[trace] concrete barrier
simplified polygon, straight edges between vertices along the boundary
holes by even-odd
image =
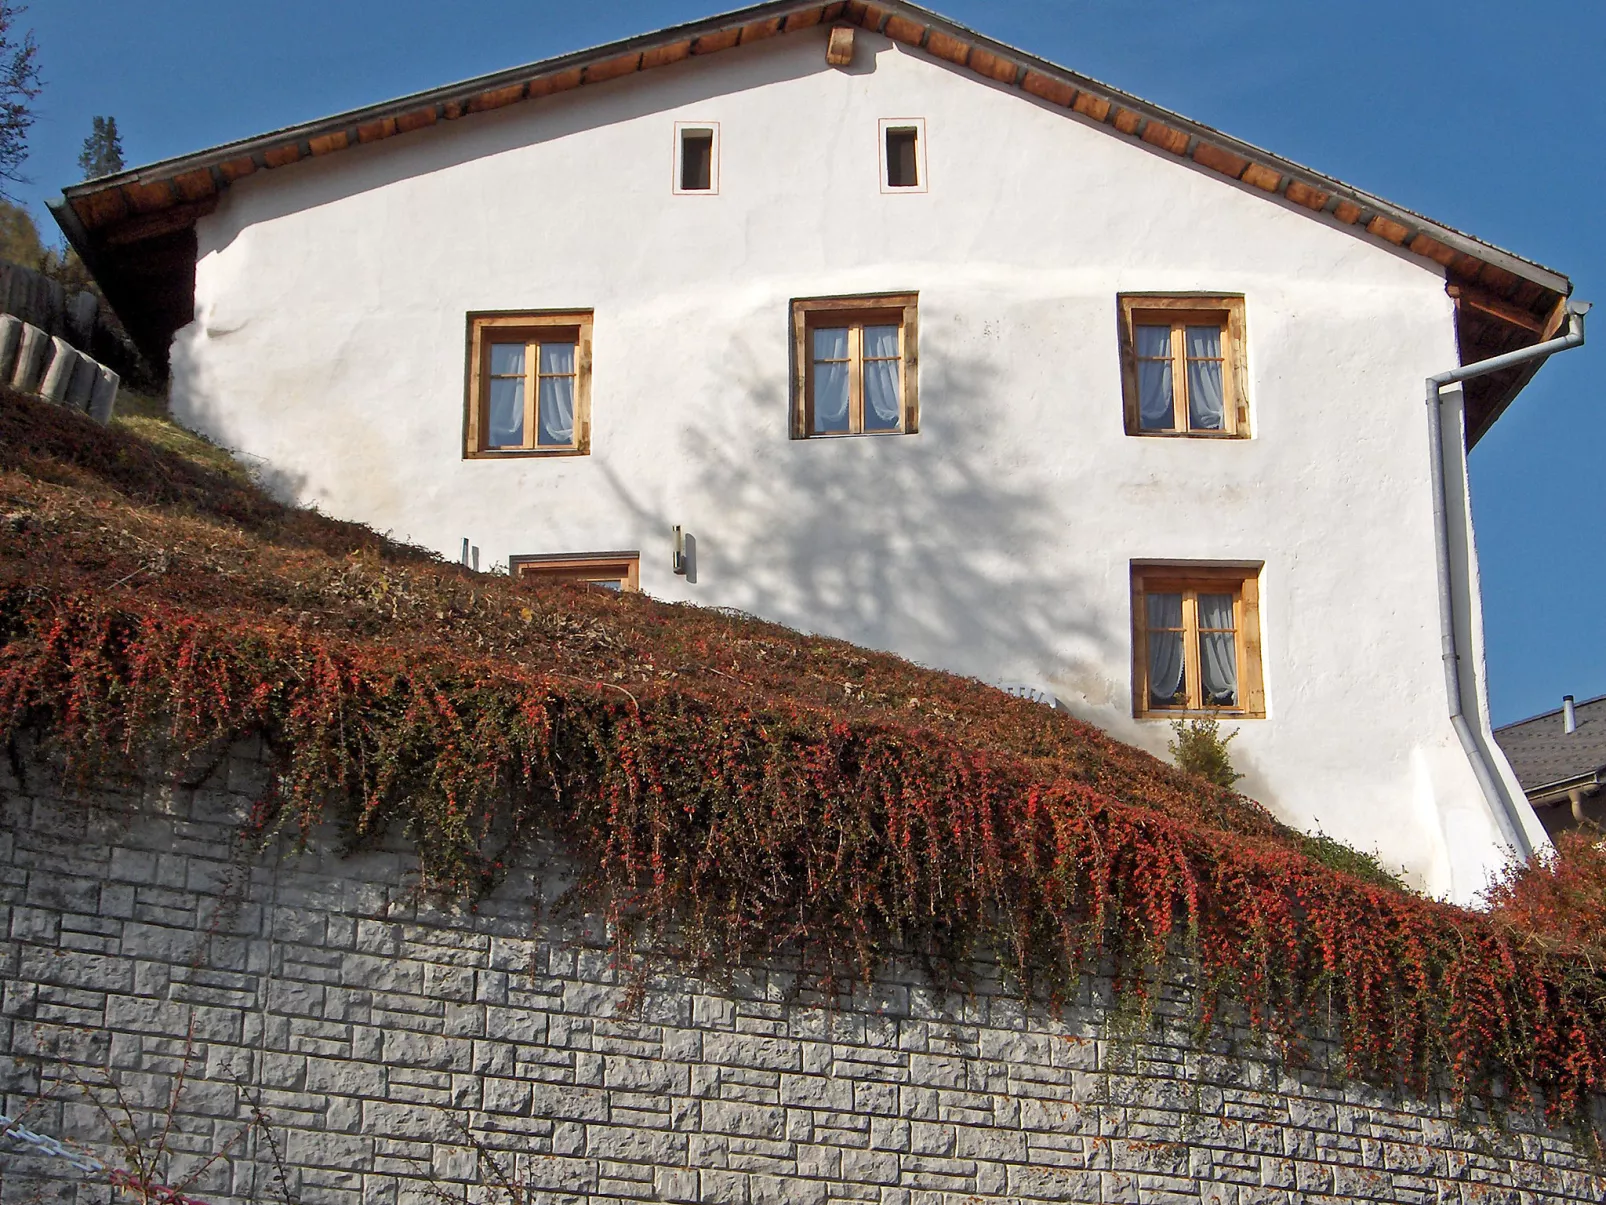
[[[0,315],[0,381],[9,381],[12,388],[87,414],[102,425],[111,422],[121,375],[73,347],[65,338],[49,336],[45,331],[10,314]]]
[[[37,393],[40,384],[50,343],[49,336],[40,328],[24,322],[10,381],[12,388],[29,393]]]
[[[80,354],[63,338],[51,337],[49,356],[38,392],[45,400],[65,405],[72,377],[80,362]]]

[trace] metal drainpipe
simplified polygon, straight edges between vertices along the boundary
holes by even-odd
[[[1451,721],[1481,787],[1503,834],[1522,859],[1533,853],[1517,809],[1478,742],[1464,714],[1454,610],[1441,407],[1443,387],[1581,346],[1585,339],[1584,318],[1590,303],[1568,300],[1568,333],[1534,346],[1469,364],[1427,378],[1427,406],[1432,456],[1430,465],[1433,494],[1438,596],[1444,669]]]

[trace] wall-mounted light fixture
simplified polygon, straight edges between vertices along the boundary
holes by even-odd
[[[673,572],[677,575],[685,576],[688,572],[685,541],[683,529],[680,525],[674,525],[672,529],[673,546],[672,561]]]

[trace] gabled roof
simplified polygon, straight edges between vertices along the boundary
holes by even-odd
[[[1565,733],[1563,709],[1558,709],[1496,729],[1494,734],[1529,798],[1549,792],[1562,792],[1569,786],[1590,786],[1606,776],[1606,695],[1575,704],[1576,731]]]
[[[162,365],[173,332],[193,319],[194,225],[236,180],[437,125],[767,39],[839,22],[867,29],[1101,126],[1113,135],[1139,141],[1434,262],[1444,269],[1456,302],[1463,363],[1531,345],[1560,329],[1571,284],[1562,274],[1158,106],[974,32],[910,2],[772,0],[709,19],[494,73],[70,186],[51,210],[147,357]],[[1475,442],[1537,369],[1531,366],[1468,382],[1468,442]]]

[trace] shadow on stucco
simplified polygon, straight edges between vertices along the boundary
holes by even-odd
[[[916,435],[793,441],[788,433],[788,379],[745,341],[735,339],[725,349],[722,375],[732,392],[687,415],[679,445],[688,480],[696,481],[697,544],[702,597],[799,628],[838,637],[994,683],[1009,680],[1045,681],[1074,646],[1084,656],[1107,653],[1109,641],[1076,584],[1047,580],[1033,560],[1067,522],[1055,483],[1034,478],[1027,469],[1001,473],[981,450],[1008,402],[988,390],[1000,374],[983,362],[930,353],[920,366],[921,428]],[[605,465],[600,467],[621,500],[649,528],[666,522],[665,500],[643,496]]]

